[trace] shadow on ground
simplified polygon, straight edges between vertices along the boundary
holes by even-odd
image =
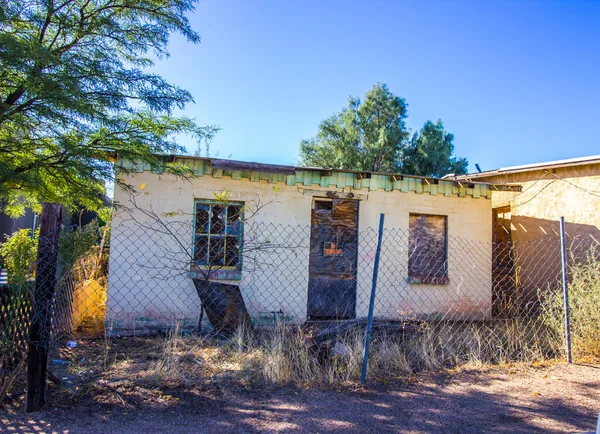
[[[181,389],[165,391],[145,389],[124,381],[96,391],[74,402],[51,398],[48,409],[28,416],[17,412],[18,408],[0,411],[0,432],[62,432],[77,433],[100,432],[106,433],[187,432],[225,433],[236,432],[402,432],[477,433],[481,432],[516,433],[544,432],[549,433],[589,431],[595,427],[595,419],[600,407],[600,371],[597,367],[559,364],[546,368],[512,370],[464,371],[457,374],[428,377],[414,383],[379,385],[362,390],[303,390],[291,387],[250,389],[237,386],[213,386],[192,391]]]

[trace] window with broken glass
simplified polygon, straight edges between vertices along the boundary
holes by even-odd
[[[194,251],[194,266],[200,269],[222,270],[241,270],[241,248],[243,224],[243,203],[226,203],[197,200],[195,204]]]

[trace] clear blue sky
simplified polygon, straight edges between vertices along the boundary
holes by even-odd
[[[349,95],[362,96],[377,80],[388,84],[391,91],[405,98],[409,106],[408,126],[414,131],[428,119],[442,119],[447,129],[455,135],[455,153],[469,158],[471,171],[478,162],[483,169],[600,153],[600,1],[491,1],[363,1],[201,0],[190,22],[203,38],[199,45],[187,44],[180,36],[171,40],[171,58],[157,63],[155,69],[168,80],[190,91],[196,102],[184,111],[201,124],[218,124],[222,129],[213,141],[211,153],[236,159],[296,165],[300,139],[315,136],[319,121],[344,107]],[[192,150],[192,141],[183,141]]]

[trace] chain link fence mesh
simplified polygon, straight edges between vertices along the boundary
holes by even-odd
[[[0,287],[0,398],[5,394],[13,379],[24,369],[28,343],[51,350],[63,339],[80,331],[90,318],[94,318],[92,335],[103,333],[105,317],[107,262],[108,251],[102,247],[109,228],[100,228],[94,223],[83,229],[64,228],[54,237],[40,237],[37,231],[21,230],[8,237],[0,248],[0,254],[5,281]],[[33,322],[39,326],[38,338],[32,340],[31,331]],[[99,306],[94,306],[94,300],[100,300]],[[90,285],[95,289],[95,293],[89,290]],[[38,249],[43,253],[38,258]],[[59,239],[58,247],[54,244]]]
[[[378,232],[373,228],[349,228],[333,225],[291,226],[279,224],[239,223],[232,207],[224,216],[220,227],[179,220],[122,221],[111,230],[92,225],[82,230],[62,231],[58,251],[56,276],[39,276],[41,260],[16,248],[3,250],[4,264],[13,264],[0,296],[0,341],[2,345],[2,377],[7,378],[23,361],[31,319],[42,325],[41,341],[34,344],[52,347],[61,339],[74,334],[93,336],[145,335],[176,328],[184,332],[228,337],[240,326],[252,329],[317,327],[333,332],[352,329],[363,331],[368,310]],[[435,230],[425,224],[425,232],[390,228],[384,229],[374,312],[376,334],[373,345],[384,338],[399,341],[400,357],[415,358],[422,366],[457,363],[475,352],[488,355],[484,362],[520,361],[564,356],[564,316],[559,237],[553,237],[520,243],[486,243],[445,235],[437,239],[426,234]],[[597,314],[600,304],[600,252],[594,239],[589,237],[567,237],[574,354],[600,354]],[[34,280],[48,279],[52,294],[35,293]],[[25,250],[32,247],[22,240]]]

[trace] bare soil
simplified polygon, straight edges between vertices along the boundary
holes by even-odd
[[[296,387],[246,386],[239,383],[216,382],[200,385],[170,389],[147,388],[127,380],[97,380],[87,393],[73,397],[54,386],[48,393],[48,406],[42,411],[27,415],[22,413],[22,397],[13,401],[7,408],[0,410],[0,432],[115,433],[188,433],[322,432],[481,433],[529,433],[533,432],[554,433],[592,431],[600,408],[600,367],[592,365],[569,365],[560,363],[537,366],[521,366],[505,368],[465,369],[433,375],[423,375],[409,381],[386,384],[376,383],[365,388],[347,387],[337,390],[318,389],[304,390]]]

